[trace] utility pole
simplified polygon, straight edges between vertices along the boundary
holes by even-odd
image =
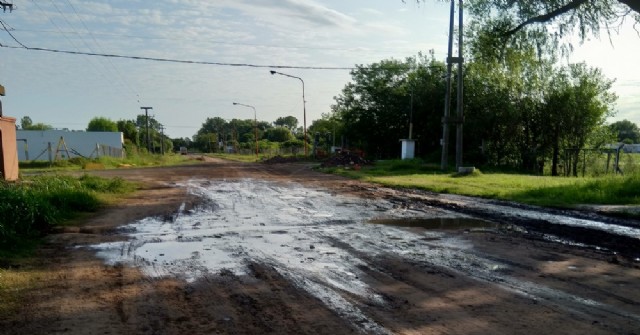
[[[5,1],[0,0],[0,5],[2,8],[4,13],[5,12],[6,12],[8,8],[10,12],[12,12],[14,8],[14,5]]]
[[[442,120],[443,128],[443,135],[441,141],[442,148],[441,163],[441,169],[446,170],[448,166],[449,137],[450,111],[451,82],[452,66],[453,43],[454,23],[454,15],[455,7],[454,0],[451,0],[450,11],[450,18],[449,33],[447,62],[446,87],[444,110],[444,116]]]
[[[14,5],[5,1],[0,0],[0,5],[2,8],[3,12],[6,12],[8,8],[10,13],[11,12],[12,12],[14,8]],[[2,85],[0,85],[0,96],[5,96],[5,87]],[[0,117],[4,116],[3,115],[2,106],[2,102],[0,99]]]
[[[455,12],[455,0],[451,0],[448,48],[445,105],[444,116],[442,120],[443,126],[441,169],[446,170],[448,166],[449,132],[449,128],[452,123],[456,123],[456,169],[462,165],[463,131],[463,124],[464,120],[463,109],[463,36],[463,0],[459,0],[458,57],[453,57],[454,20]],[[454,63],[458,63],[457,76],[457,114],[455,118],[451,118],[451,108],[450,108],[452,76],[452,67]]]
[[[160,125],[161,135],[161,155],[164,155],[164,126],[162,125]]]
[[[456,131],[456,171],[463,165],[463,125],[464,121],[463,108],[463,65],[464,61],[463,56],[463,0],[459,0],[459,24],[458,31],[459,29],[458,44],[458,57],[457,61],[458,65],[457,78],[457,108]]]
[[[151,145],[149,131],[149,123],[148,110],[153,109],[152,107],[141,107],[139,108],[145,110],[146,124],[146,132],[147,148],[149,153],[151,153]]]

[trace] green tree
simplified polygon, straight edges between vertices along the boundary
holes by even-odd
[[[294,139],[294,137],[291,132],[287,127],[274,127],[276,128],[271,128],[267,130],[264,134],[264,137],[268,140],[272,142],[286,142]]]
[[[32,119],[28,116],[25,116],[21,118],[21,128],[25,130],[29,129],[33,123]]]
[[[591,134],[604,124],[606,118],[612,115],[614,106],[617,96],[610,91],[613,82],[605,77],[600,70],[587,67],[583,62],[579,64],[572,64],[558,71],[552,80],[548,91],[547,104],[547,112],[555,116],[551,121],[548,135],[551,139],[553,153],[552,160],[552,175],[558,175],[557,167],[561,148],[572,149],[570,158],[573,165],[568,167],[573,175],[577,176],[578,149],[583,149]]]
[[[136,124],[133,120],[120,120],[116,122],[117,127],[117,131],[122,132],[124,138],[137,146],[139,146],[140,141],[139,136],[140,132]]]
[[[639,23],[640,3],[636,0],[555,0],[539,1],[529,0],[521,1],[499,0],[476,0],[468,3],[472,14],[478,17],[488,17],[487,13],[496,13],[502,23],[500,26],[496,26],[496,32],[506,36],[511,36],[528,27],[533,31],[547,35],[553,35],[557,38],[561,38],[571,34],[576,31],[583,40],[590,35],[598,36],[601,29],[609,32],[615,28],[615,21],[627,16],[633,16]]]
[[[292,131],[295,131],[298,125],[298,119],[292,116],[287,116],[285,117],[281,117],[277,118],[275,122],[273,122],[275,126],[284,127],[285,127]]]
[[[26,129],[24,130],[42,130],[40,131],[47,130],[52,130],[53,128],[52,126],[47,124],[41,123],[37,123],[33,124]]]
[[[404,61],[392,60],[385,60],[365,66],[359,65],[351,73],[352,81],[344,87],[341,94],[335,98],[331,114],[326,117],[331,118],[343,125],[343,133],[349,146],[363,149],[369,154],[379,157],[398,157],[400,153],[399,139],[408,137],[410,122],[414,125],[413,139],[417,140],[425,151],[438,149],[441,125],[439,121],[442,117],[445,86],[442,78],[445,68],[443,64],[434,60],[433,55],[427,56],[421,55],[415,58],[408,58]]]
[[[107,118],[103,117],[95,117],[90,120],[86,130],[88,131],[103,132],[118,132],[118,125],[113,121]]]
[[[640,143],[640,128],[634,123],[630,121],[625,119],[625,120],[615,122],[609,125],[609,128],[616,134],[618,142],[632,143]]]
[[[21,128],[24,130],[52,130],[53,128],[52,126],[44,123],[33,123],[32,119],[28,116],[25,116],[21,118]]]

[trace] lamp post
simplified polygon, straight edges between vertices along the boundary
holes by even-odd
[[[303,108],[303,120],[304,140],[304,147],[305,157],[308,156],[307,141],[306,117],[306,107],[304,82],[302,78],[295,76],[279,72],[272,70],[269,71],[273,75],[277,74],[292,78],[294,78],[300,80],[302,84],[302,88]]]
[[[255,140],[255,150],[256,158],[258,159],[259,152],[258,151],[258,138],[257,125],[257,121],[256,110],[254,106],[244,104],[235,102],[233,102],[233,105],[237,105],[246,107],[251,108],[253,109],[254,113],[254,128],[255,136],[254,134]]]

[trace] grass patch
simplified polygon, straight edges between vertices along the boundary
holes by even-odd
[[[106,169],[129,167],[141,167],[164,166],[169,166],[185,164],[194,161],[188,156],[175,154],[171,153],[171,154],[160,155],[146,154],[136,154],[123,159],[110,157],[102,157],[95,161],[95,162],[103,165]]]
[[[228,160],[242,162],[256,162],[260,159],[262,159],[265,157],[258,156],[257,160],[255,154],[240,154],[218,153],[211,153],[209,154],[203,154],[206,156],[210,157],[223,159]]]
[[[350,177],[394,187],[416,188],[441,193],[448,193],[515,201],[523,203],[545,206],[562,207],[568,207],[581,204],[608,204],[631,205],[640,204],[640,175],[575,178],[525,175],[508,173],[481,173],[478,169],[473,173],[465,175],[440,171],[438,166],[426,164],[419,160],[389,161],[378,162],[373,166],[363,168],[359,171],[336,168],[324,169],[325,172],[344,175]]]
[[[96,211],[104,203],[100,196],[126,193],[134,190],[134,185],[119,178],[109,179],[86,175],[79,178],[57,175],[41,175],[27,178],[15,183],[0,182],[0,257],[7,257],[19,253],[32,242],[50,231],[52,227],[62,224],[66,220],[73,218],[78,213]]]
[[[180,155],[171,153],[163,155],[143,154],[139,154],[131,155],[125,158],[103,157],[95,159],[90,159],[79,157],[75,157],[68,160],[59,160],[52,163],[44,161],[19,162],[20,169],[29,172],[55,172],[85,170],[94,170],[136,167],[169,166],[185,164],[195,161],[188,156]]]

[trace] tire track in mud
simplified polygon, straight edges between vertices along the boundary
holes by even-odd
[[[405,192],[398,191],[405,194],[407,198],[394,194],[389,197],[395,201],[407,203],[408,206],[428,206],[465,214],[495,222],[507,225],[520,227],[522,236],[533,239],[547,240],[558,239],[559,243],[573,242],[582,247],[599,250],[612,256],[618,254],[633,261],[640,262],[640,224],[634,220],[622,220],[594,214],[589,214],[577,212],[546,209],[523,205],[459,196],[433,195],[426,192],[412,191]],[[595,227],[581,226],[576,226],[574,222],[593,225]]]
[[[472,278],[521,297],[525,304],[542,304],[553,310],[562,310],[585,320],[614,319],[608,323],[608,327],[616,328],[616,324],[640,324],[640,315],[622,311],[621,308],[589,299],[565,291],[552,288],[543,284],[538,284],[525,279],[519,279],[510,275],[512,265],[506,264],[493,257],[489,258],[484,255],[473,250],[464,250],[454,246],[446,246],[418,240],[410,241],[417,245],[416,249],[431,250],[420,257],[416,257],[409,254],[396,254],[387,252],[387,250],[399,250],[391,243],[378,245],[378,251],[373,253],[371,246],[362,253],[363,248],[356,244],[343,241],[331,237],[327,237],[335,244],[364,261],[367,265],[362,268],[372,279],[379,278],[377,272],[385,274],[416,289],[412,292],[428,292],[434,290],[429,285],[409,279],[401,273],[424,273],[448,277],[455,281],[459,278]],[[389,257],[399,259],[394,262],[386,262],[379,259]],[[420,271],[402,269],[402,267],[418,267]],[[403,264],[400,269],[397,265],[389,266],[388,263]],[[625,303],[633,302],[627,299],[620,299]],[[434,295],[440,296],[442,292],[435,292]],[[630,306],[638,306],[634,301]]]
[[[303,296],[296,298],[311,306],[323,306],[346,324],[347,328],[366,332],[357,318],[346,316],[327,308],[322,299],[309,295],[303,284],[293,278],[297,277],[310,282],[307,286],[319,290],[330,290],[370,319],[370,324],[376,324],[390,332],[406,332],[419,329],[439,333],[465,332],[453,321],[458,317],[466,321],[466,330],[497,330],[484,333],[518,333],[508,331],[509,320],[495,314],[497,310],[508,309],[519,311],[524,315],[530,312],[546,317],[523,316],[524,322],[519,322],[520,332],[526,334],[526,326],[548,321],[572,325],[575,331],[585,333],[606,333],[603,327],[604,319],[617,320],[622,324],[637,324],[638,320],[633,311],[631,317],[599,307],[591,310],[588,299],[573,302],[572,291],[566,291],[570,296],[545,296],[549,291],[538,292],[536,287],[522,287],[519,277],[508,280],[519,269],[518,264],[506,258],[468,251],[459,247],[453,251],[445,252],[439,237],[424,236],[413,238],[407,233],[396,235],[397,240],[384,241],[387,236],[381,235],[373,238],[363,247],[365,242],[347,238],[333,240],[310,229],[307,233],[318,251],[322,245],[318,240],[332,244],[365,263],[358,267],[358,281],[368,282],[374,293],[382,297],[383,303],[328,284],[323,280],[294,273],[287,273],[288,268],[278,269],[279,264],[268,259],[253,258],[257,268],[266,269],[270,276],[260,275],[253,269],[244,275],[224,275],[239,281],[237,286],[230,286],[225,294],[219,294],[217,299],[231,301],[234,307],[224,307],[237,313],[275,308],[267,300],[285,306],[282,313],[268,312],[274,319],[246,318],[250,324],[254,322],[265,330],[275,326],[304,334],[296,325],[285,328],[290,312],[298,320],[309,322],[296,313],[304,313],[304,308],[292,307],[292,301],[284,298],[294,290]],[[409,192],[381,189],[374,186],[342,181],[339,187],[332,183],[330,193],[351,189],[350,193],[369,199],[373,203],[382,198],[390,200],[399,209],[412,209],[441,213],[448,210],[513,225],[518,223],[527,224],[526,218],[498,213],[482,208],[482,204],[464,203],[447,203],[446,199],[424,199]],[[302,178],[304,173],[301,167],[282,169],[271,167],[262,169],[257,165],[241,171],[224,172],[225,179],[236,179],[245,173],[270,179],[275,178],[278,185]],[[520,229],[500,234],[545,242],[543,234],[536,235],[532,228]],[[394,243],[413,243],[414,255],[401,253],[394,259]],[[501,304],[484,302],[481,294],[470,294],[471,289],[481,291],[492,291]],[[264,289],[275,294],[270,296],[247,286],[254,284],[251,280],[264,281]],[[320,177],[313,176],[303,184],[316,186],[322,184]],[[500,325],[493,328],[487,328],[486,322],[472,320],[478,316]],[[279,276],[288,286],[271,285],[275,275]],[[217,274],[210,273],[204,276],[218,285]],[[438,309],[449,309],[457,317],[451,318]],[[522,265],[523,272],[532,272],[536,267]],[[348,221],[334,220],[337,226],[348,225]],[[367,254],[373,244],[377,248],[374,254]],[[628,327],[608,330],[623,333]],[[570,235],[576,228],[568,228],[565,234]],[[236,211],[237,220],[246,220]],[[283,318],[280,324],[272,320]],[[346,231],[347,236],[358,232]],[[293,178],[287,178],[297,173],[301,174]],[[459,287],[471,287],[467,291]],[[328,219],[323,225],[330,226]],[[530,222],[533,227],[539,222]],[[471,265],[468,269],[461,264]],[[228,238],[223,233],[221,239]],[[220,209],[212,207],[213,212]],[[607,321],[607,325],[616,323]]]

